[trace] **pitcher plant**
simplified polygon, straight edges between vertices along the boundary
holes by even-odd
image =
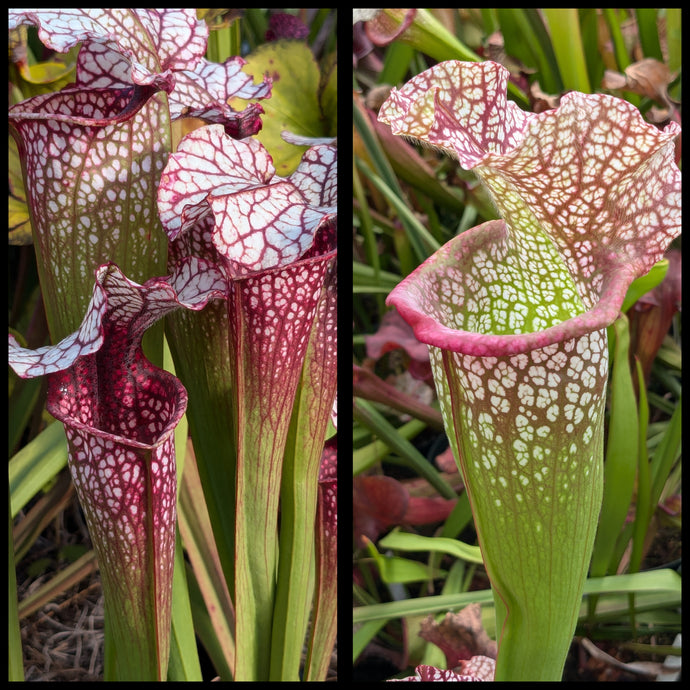
[[[336,145],[326,130],[317,139],[302,132],[286,132],[286,141],[300,141],[301,160],[288,176],[277,176],[271,155],[254,136],[262,128],[263,107],[254,101],[271,98],[272,77],[247,73],[245,59],[233,56],[221,65],[205,60],[208,25],[192,10],[11,10],[10,29],[33,23],[46,47],[61,53],[79,44],[75,85],[20,102],[10,109],[10,123],[19,147],[39,273],[52,344],[29,351],[10,334],[10,365],[21,378],[48,375],[47,410],[66,426],[70,468],[98,558],[106,605],[106,679],[166,680],[170,650],[177,477],[173,432],[186,411],[217,548],[231,599],[233,644],[227,660],[233,680],[299,679],[303,645],[315,651],[301,673],[309,680],[324,677],[335,639],[319,618],[336,619],[333,597],[317,602],[321,569],[334,567],[320,545],[334,527],[321,502],[331,505],[334,491],[319,493],[319,467],[335,404],[336,254]],[[197,117],[197,127],[175,146],[170,122],[185,117]],[[179,378],[162,368],[164,328]],[[277,568],[293,584],[288,593],[282,590]],[[292,506],[289,520],[278,520],[283,507]],[[195,312],[193,321],[173,312]]]
[[[392,132],[435,147],[455,158],[482,181],[501,217],[459,234],[394,288],[387,300],[413,328],[416,337],[428,347],[445,427],[470,499],[480,546],[494,595],[499,641],[495,680],[560,680],[576,624],[597,526],[602,497],[605,402],[609,371],[607,328],[617,317],[630,282],[649,271],[680,231],[681,176],[674,158],[674,140],[681,130],[674,122],[661,130],[645,122],[636,107],[609,95],[564,94],[558,108],[537,114],[525,112],[505,97],[509,71],[495,63],[441,62],[392,92],[379,111],[379,121],[390,124]]]

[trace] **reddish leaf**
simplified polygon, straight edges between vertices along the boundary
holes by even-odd
[[[442,472],[451,473],[458,471],[458,465],[454,456],[452,447],[449,447],[435,458],[435,462],[437,466]]]
[[[385,476],[358,476],[353,479],[353,521],[354,537],[359,546],[363,546],[363,536],[375,542],[380,535],[392,526],[407,524],[412,525],[432,524],[446,519],[455,505],[455,500],[449,500],[438,497],[427,497],[411,496],[404,484],[391,477]]]
[[[269,22],[269,26],[264,37],[266,41],[273,41],[283,39],[303,40],[307,38],[309,33],[308,27],[297,17],[292,14],[281,12],[270,15]]]
[[[481,606],[477,604],[470,604],[457,613],[447,613],[442,621],[438,622],[431,615],[421,623],[420,636],[439,647],[444,653],[446,657],[446,665],[450,668],[454,668],[463,661],[479,655],[495,659],[497,654],[497,646],[496,641],[491,639],[484,629],[481,616]]]
[[[359,546],[363,546],[362,537],[366,537],[375,542],[381,534],[392,525],[397,525],[401,524],[407,508],[409,496],[404,487],[395,478],[384,476],[361,476],[353,478],[353,524],[355,540]]]
[[[317,513],[315,525],[316,579],[312,625],[306,667],[308,671],[307,680],[323,680],[326,676],[337,634],[337,578],[332,575],[338,571],[337,546],[337,479],[335,475],[335,463],[337,456],[335,439],[327,444],[322,457],[321,474],[319,479]]]
[[[446,520],[452,511],[456,503],[456,499],[447,499],[437,496],[425,497],[427,496],[410,496],[408,507],[404,517],[404,523],[411,525],[422,525],[438,523]]]
[[[320,465],[319,480],[321,482],[331,479],[337,479],[337,437],[334,436],[325,443]]]
[[[428,423],[432,428],[443,429],[442,415],[437,410],[422,402],[418,397],[409,394],[384,381],[366,368],[353,365],[353,392],[356,396],[382,403],[390,406],[401,412],[409,414]]]
[[[640,298],[628,312],[630,323],[631,344],[630,351],[640,361],[646,381],[649,382],[652,366],[659,350],[670,329],[674,315],[680,310],[682,293],[681,288],[681,253],[677,250],[670,250],[667,255],[670,265],[663,281],[649,293]]]
[[[380,326],[376,333],[365,338],[368,356],[377,359],[387,352],[399,348],[404,349],[411,359],[409,369],[411,375],[418,379],[428,381],[432,379],[428,348],[415,337],[411,327],[400,315],[397,311],[389,311],[384,315]]]
[[[337,429],[337,322],[338,318],[337,299],[337,262],[334,258],[328,267],[314,320],[310,343],[304,367],[302,386],[302,398],[307,401],[309,434],[317,450],[323,446],[329,418]],[[310,450],[304,447],[305,454]]]
[[[366,21],[365,26],[366,35],[372,43],[378,46],[385,46],[397,39],[411,26],[415,18],[417,11],[416,9],[394,9],[390,10],[378,10],[375,15]]]

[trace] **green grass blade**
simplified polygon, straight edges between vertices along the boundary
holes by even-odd
[[[43,382],[40,378],[32,379],[21,379],[12,372],[13,387],[9,398],[8,413],[8,451],[10,455],[18,446],[30,417],[34,410]]]
[[[658,8],[635,8],[635,13],[637,21],[638,33],[643,55],[647,58],[653,58],[663,63],[663,56],[659,39],[659,33],[657,23]]]
[[[550,32],[552,44],[556,59],[563,82],[563,87],[566,91],[574,90],[586,93],[591,92],[585,57],[583,52],[579,18],[577,9],[545,9],[541,10],[546,17]]]
[[[12,519],[8,488],[8,526],[9,530],[8,545],[8,681],[24,681],[23,655],[18,610],[15,562],[12,529]]]
[[[370,214],[368,204],[356,166],[353,165],[353,192],[355,197],[359,202],[359,209],[360,227],[364,241],[364,249],[367,262],[367,268],[373,271],[374,282],[378,283],[379,277],[381,270],[373,221]],[[378,298],[378,304],[379,312],[383,311],[384,305],[383,298]]]
[[[371,443],[363,447],[353,451],[353,476],[360,474],[385,458],[390,452],[390,448],[382,441],[376,440]],[[427,428],[427,423],[414,419],[395,430],[397,434],[409,441]]]
[[[395,210],[408,232],[408,236],[414,248],[420,263],[426,259],[429,255],[439,249],[441,245],[434,237],[419,221],[399,195],[384,182],[381,178],[371,171],[365,163],[358,161],[358,165],[375,186],[386,198]]]
[[[357,398],[354,405],[354,418],[366,426],[376,435],[389,446],[391,450],[401,455],[407,464],[423,477],[445,498],[456,498],[457,496],[453,489],[418,450],[408,441],[401,436],[397,431],[374,407],[364,400]]]
[[[604,74],[606,66],[602,58],[599,45],[600,43],[599,39],[601,15],[599,9],[593,8],[579,8],[578,10],[582,47],[586,63],[588,78],[595,91],[600,83]]]
[[[271,641],[270,680],[298,681],[300,654],[306,636],[313,586],[315,520],[318,488],[318,462],[320,451],[314,458],[314,449],[309,441],[311,429],[309,423],[307,396],[303,380],[296,398],[283,463],[283,474],[281,482],[281,521],[279,539],[279,559]]]
[[[652,505],[650,501],[651,488],[649,459],[646,444],[649,414],[644,376],[640,362],[636,359],[636,369],[638,378],[639,400],[639,411],[638,472],[636,510],[633,530],[632,549],[630,557],[629,572],[639,572],[643,555],[644,541],[651,516]]]
[[[585,581],[584,596],[626,595],[634,593],[638,596],[646,594],[662,594],[655,603],[657,607],[662,604],[671,607],[680,605],[682,589],[682,580],[678,573],[668,568],[640,573],[609,576],[589,579]],[[480,590],[458,594],[423,597],[353,607],[353,624],[393,619],[413,615],[426,615],[446,611],[458,610],[471,603],[490,604],[493,600],[492,590]],[[580,612],[580,622],[588,619],[584,602]],[[624,602],[624,610],[627,611],[627,598]]]
[[[618,71],[623,72],[630,65],[631,61],[625,43],[619,19],[619,15],[623,10],[604,8],[602,12],[609,31],[614,50],[614,54],[618,65]]]
[[[368,120],[368,116],[364,110],[363,106],[359,106],[357,100],[353,99],[353,118],[355,130],[361,139],[372,162],[378,175],[385,181],[386,185],[394,191],[397,196],[402,197],[403,193],[391,165],[386,156],[381,146],[371,125]]]
[[[648,273],[634,280],[629,287],[620,311],[625,313],[645,294],[649,292],[662,282],[667,273],[669,264],[668,259],[662,259],[653,266]]]
[[[537,70],[540,86],[545,92],[556,94],[562,92],[562,81],[551,41],[540,17],[535,10],[512,8],[499,8],[497,14],[507,53],[517,58],[527,66]]]
[[[374,620],[366,622],[357,628],[353,635],[353,654],[352,658],[354,663],[367,646],[376,635],[388,622],[385,618],[380,620]]]
[[[61,470],[66,466],[68,453],[63,424],[55,422],[50,425],[28,444],[12,457],[9,463],[9,476],[11,500],[11,513],[13,517]]]
[[[454,35],[447,30],[443,24],[437,20],[428,9],[417,9],[415,18],[410,28],[401,34],[398,40],[406,42],[417,50],[430,56],[438,61],[449,60],[480,61],[481,59],[477,54],[466,46]],[[386,13],[396,13],[398,20],[402,13],[409,10],[380,10]]]
[[[381,554],[370,540],[364,538],[370,555],[375,563],[383,582],[387,584],[399,583],[403,584],[429,581],[434,578],[445,577],[446,572],[434,570],[427,565],[419,561]]]
[[[493,602],[493,593],[489,589],[456,594],[435,596],[401,600],[354,607],[353,612],[353,624],[394,619],[409,616],[418,616],[459,609],[472,603],[489,604]]]
[[[650,468],[652,485],[651,492],[651,505],[656,506],[661,496],[664,487],[674,464],[680,455],[681,447],[681,422],[682,418],[681,407],[681,400],[679,400],[675,409],[663,438],[653,455]]]
[[[666,13],[666,33],[668,57],[667,65],[672,74],[680,72],[682,65],[682,29],[681,8],[667,8]],[[680,79],[670,88],[669,95],[675,100],[680,101],[681,97],[681,80]]]
[[[385,271],[378,271],[373,267],[354,260],[353,265],[353,283],[356,288],[360,288],[364,291],[369,288],[383,289],[390,292],[401,280],[401,276],[396,274]]]
[[[189,590],[190,602],[196,634],[221,681],[228,681],[233,679],[233,670],[228,663],[227,651],[217,633],[217,628],[209,613],[209,608],[201,592],[191,565],[187,562],[187,579]]]
[[[431,537],[394,530],[378,542],[381,547],[404,551],[426,551],[443,553],[467,562],[481,564],[483,563],[480,547],[470,545],[454,539],[439,537]]]
[[[411,46],[398,42],[393,42],[390,46],[385,55],[383,68],[379,74],[376,83],[396,85],[402,82],[407,74],[414,55],[414,50]]]
[[[185,570],[185,560],[179,530],[176,537],[175,564],[173,579],[170,652],[168,668],[168,681],[202,681],[202,674],[197,649]]]
[[[638,453],[638,414],[628,359],[629,345],[629,333],[627,317],[621,316],[613,325],[616,334],[613,367],[611,382],[611,407],[604,473],[604,493],[598,528],[591,563],[591,574],[596,577],[605,575],[610,565],[611,554],[615,552],[615,545],[624,523],[631,500],[635,477],[635,469]]]
[[[223,659],[223,663],[219,670],[234,667],[235,649],[233,633],[234,629],[234,612],[217,549],[194,456],[189,454],[180,494],[179,509],[179,524],[189,563],[194,573],[194,584],[203,600],[208,611],[210,629],[215,639],[214,648]],[[230,680],[231,676],[222,676],[223,680]]]
[[[175,364],[175,372],[187,390],[189,402],[186,414],[194,447],[196,463],[203,488],[205,501],[213,528],[216,545],[231,595],[234,571],[235,435],[232,428],[233,410],[228,338],[229,329],[225,301],[210,304],[201,312],[179,311],[166,317],[167,338]]]

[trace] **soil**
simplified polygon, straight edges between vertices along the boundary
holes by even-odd
[[[48,603],[42,609],[20,621],[24,660],[25,681],[100,681],[103,677],[103,598],[99,576],[94,574],[88,579],[64,593],[55,601]]]

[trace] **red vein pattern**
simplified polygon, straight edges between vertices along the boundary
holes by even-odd
[[[11,10],[10,29],[25,23],[35,23],[46,46],[63,51],[83,41],[78,57],[76,85],[55,93],[30,99],[10,108],[9,120],[20,149],[36,247],[39,254],[42,286],[48,301],[48,320],[54,343],[75,330],[88,302],[94,269],[109,260],[125,268],[130,277],[139,281],[165,272],[165,241],[156,216],[156,189],[170,149],[170,112],[163,91],[170,95],[172,114],[176,117],[191,113],[222,122],[227,132],[240,137],[259,132],[261,107],[255,103],[238,113],[224,103],[231,95],[262,99],[270,95],[270,80],[253,86],[251,77],[241,72],[242,63],[238,58],[216,66],[203,60],[208,30],[204,22],[197,21],[194,10]]]
[[[170,112],[173,119],[183,117],[195,117],[210,123],[218,123],[224,125],[226,134],[234,138],[241,139],[259,132],[261,128],[260,116],[264,109],[258,104],[249,104],[243,111],[239,112],[227,104],[231,98],[250,99],[261,99],[270,98],[272,81],[269,77],[255,85],[253,78],[241,70],[247,62],[240,57],[232,57],[222,64],[212,63],[202,58],[193,69],[177,72],[175,88],[170,97]]]
[[[131,66],[129,83],[142,85],[151,83],[157,74],[170,70],[180,70],[191,69],[205,52],[208,35],[208,28],[205,22],[197,20],[195,10],[163,10],[141,9],[135,10],[86,8],[82,9],[38,10],[9,10],[9,28],[13,29],[22,24],[32,24],[38,26],[40,42],[58,52],[65,52],[78,43],[103,43],[110,49],[127,58]]]
[[[161,179],[158,197],[160,219],[172,241],[211,211],[215,215],[214,245],[222,256],[249,272],[291,264],[310,248],[317,230],[335,215],[336,148],[324,145],[313,147],[307,151],[299,167],[287,178],[276,177],[272,159],[260,143],[253,139],[238,141],[226,136],[222,126],[212,125],[197,130],[186,136],[170,159]]]
[[[674,143],[680,128],[673,122],[662,131],[644,122],[638,110],[626,102],[606,95],[565,94],[558,109],[536,114],[524,113],[506,98],[507,70],[495,63],[440,63],[410,81],[385,102],[378,117],[396,133],[418,137],[455,155],[464,167],[474,170],[490,191],[506,225],[490,223],[442,249],[447,258],[440,295],[448,294],[452,283],[455,305],[465,300],[465,308],[435,306],[447,312],[439,329],[420,316],[416,335],[427,344],[432,330],[437,345],[473,354],[523,351],[556,342],[582,331],[604,327],[615,319],[630,281],[649,270],[680,230],[680,172],[674,162]],[[424,303],[418,313],[429,314],[434,293],[423,287],[417,295]],[[405,304],[404,290],[395,292],[410,324],[416,318]]]
[[[411,682],[476,682],[488,680],[493,680],[493,674],[489,677],[483,677],[479,674],[467,673],[458,673],[454,671],[441,669],[427,665],[418,665],[415,671],[415,675],[404,678],[396,679],[390,679],[389,682],[400,682],[404,681]],[[494,660],[487,659],[489,662]],[[486,659],[484,656],[480,658]]]
[[[237,636],[260,634],[270,641],[271,613],[265,606],[275,586],[274,545],[270,538],[277,530],[278,501],[284,451],[293,405],[309,345],[311,344],[307,378],[313,402],[308,415],[316,438],[332,410],[335,391],[336,295],[336,221],[335,146],[320,146],[305,153],[302,163],[291,177],[273,182],[274,170],[269,155],[253,140],[237,142],[227,138],[221,127],[206,127],[187,137],[166,170],[159,195],[161,214],[171,236],[171,260],[190,254],[211,260],[226,274],[230,287],[228,295],[228,328],[229,360],[220,355],[208,363],[208,367],[227,367],[238,431],[236,565],[237,617]],[[313,223],[303,223],[306,213],[278,215],[291,236],[302,236],[302,246],[287,245],[295,258],[290,261],[282,243],[272,247],[274,260],[254,263],[241,241],[225,241],[241,222],[256,234],[245,245],[266,243],[263,226],[252,227],[265,213],[264,194],[280,187],[291,187],[290,195],[313,216]],[[250,202],[258,210],[250,219],[228,214],[225,202],[210,207],[207,197],[221,193],[241,204]],[[259,673],[252,660],[242,659],[248,668],[236,668],[237,677]],[[185,328],[181,335],[190,348],[202,331],[190,332]],[[285,239],[276,233],[277,243]]]

